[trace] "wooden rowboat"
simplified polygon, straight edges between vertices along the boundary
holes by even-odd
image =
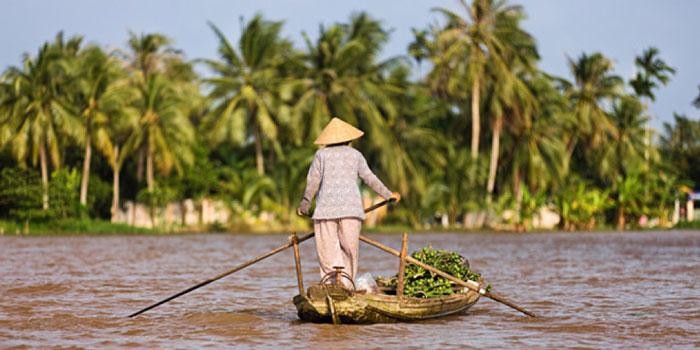
[[[313,232],[300,238],[294,232],[289,238],[291,242],[240,265],[219,275],[201,282],[189,288],[129,315],[131,318],[231,274],[290,247],[294,247],[294,255],[297,279],[300,295],[294,296],[293,301],[301,319],[314,322],[353,323],[367,323],[416,321],[454,314],[465,311],[478,301],[479,297],[483,295],[517,310],[531,317],[536,317],[536,315],[489,291],[482,279],[478,282],[461,280],[453,276],[406,255],[407,241],[407,234],[404,232],[401,253],[361,235],[360,240],[400,258],[395,295],[376,293],[355,292],[339,285],[323,284],[323,280],[317,285],[311,286],[308,291],[304,290],[298,244],[314,236]],[[450,281],[454,285],[464,289],[448,297],[425,299],[403,296],[403,282],[405,267],[407,261]],[[389,199],[365,209],[365,213],[389,203]],[[336,281],[341,281],[342,267],[336,267],[335,276]]]
[[[320,284],[310,286],[306,294],[294,296],[293,301],[297,309],[299,318],[306,321],[318,323],[351,324],[360,324],[406,322],[417,321],[460,313],[468,309],[479,300],[480,294],[469,289],[446,297],[438,298],[420,298],[392,295],[380,293],[365,293],[352,291],[339,284]],[[482,280],[478,285],[479,289],[485,284]]]

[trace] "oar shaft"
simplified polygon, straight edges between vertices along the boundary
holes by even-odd
[[[131,318],[165,303],[176,298],[206,285],[240,270],[288,248],[294,246],[294,242],[291,242],[260,256],[219,275],[209,279],[167,298],[128,316]],[[364,212],[367,213],[387,204],[394,201],[392,199],[388,199],[374,205],[365,209]],[[296,244],[300,243],[314,236],[313,232],[297,239]]]
[[[536,315],[517,306],[503,298],[481,289],[474,285],[466,282],[415,259],[410,256],[406,256],[405,260],[412,263],[460,285],[492,299],[493,300],[500,302],[517,310],[531,317],[536,317]],[[401,253],[380,243],[360,235],[359,239],[367,243],[385,251],[397,257],[401,257]]]
[[[517,310],[531,317],[538,317],[533,313],[528,311],[514,304],[503,297],[499,296],[487,291],[484,295],[492,299]]]
[[[178,293],[163,300],[159,301],[159,302],[141,310],[130,315],[127,317],[134,317],[140,314],[156,307],[167,302],[192,291],[208,284],[216,280],[213,279],[209,279]]]
[[[380,207],[385,205],[390,202],[392,202],[395,200],[393,199],[387,199],[372,206],[365,209],[364,210],[365,214],[366,213],[370,212]]]
[[[289,243],[280,247],[238,266],[217,276],[207,280],[174,295],[128,316],[129,317],[133,317],[183,295],[206,285],[240,270],[264,259],[280,252],[294,245],[294,243]],[[300,243],[314,236],[313,232],[297,239],[297,243]]]

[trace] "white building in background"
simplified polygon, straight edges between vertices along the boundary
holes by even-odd
[[[687,221],[694,221],[695,219],[700,217],[700,208],[696,210],[694,203],[696,201],[700,201],[700,192],[694,191],[692,192],[687,192],[686,215]]]
[[[124,208],[120,208],[112,217],[112,222],[123,223],[138,227],[152,228],[156,226],[196,226],[200,225],[204,226],[216,223],[223,224],[227,224],[231,217],[231,213],[223,201],[207,199],[206,198],[198,202],[191,199],[186,199],[180,202],[175,201],[171,202],[164,208],[156,208],[151,213],[151,208],[141,203],[130,201],[125,201]]]

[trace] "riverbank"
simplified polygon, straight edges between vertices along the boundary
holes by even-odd
[[[109,221],[101,220],[90,220],[67,219],[63,220],[57,220],[48,222],[30,223],[26,226],[22,223],[4,220],[0,220],[0,235],[54,235],[109,234],[161,234],[172,233],[169,231],[137,227],[121,223],[113,223]]]
[[[275,234],[295,232],[304,233],[312,230],[312,228],[300,228],[258,227],[254,230],[228,228],[221,225],[211,225],[204,227],[171,226],[163,228],[151,228],[137,227],[122,223],[114,223],[104,220],[87,220],[66,219],[39,223],[30,223],[27,228],[21,223],[5,220],[0,220],[0,235],[30,235],[34,236],[53,235],[90,235],[113,234],[140,234],[159,235],[197,233],[205,233],[258,234]],[[486,228],[477,230],[460,227],[432,227],[428,229],[416,229],[409,226],[399,225],[382,225],[362,228],[364,233],[395,233],[406,232],[415,234],[420,233],[483,233],[508,232],[517,233],[513,230],[497,230]],[[687,222],[682,221],[672,228],[651,227],[647,228],[635,228],[636,231],[642,231],[672,229],[700,229],[700,221]],[[614,232],[616,228],[612,227],[600,227],[590,231],[579,231],[582,232]],[[560,231],[557,229],[545,230],[539,229],[530,232],[547,232]]]

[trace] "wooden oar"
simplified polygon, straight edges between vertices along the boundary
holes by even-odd
[[[130,315],[127,317],[133,317],[183,295],[206,285],[231,274],[273,255],[293,246],[295,242],[292,242],[271,251],[236,267],[215,277],[211,278],[163,300]],[[297,243],[302,242],[314,236],[313,232],[299,238],[298,237]]]
[[[449,280],[457,284],[467,288],[496,301],[497,301],[517,310],[531,317],[537,317],[534,313],[525,310],[502,297],[496,295],[481,288],[476,285],[466,282],[415,259],[410,256],[405,256],[406,261],[410,262],[425,269]],[[387,252],[398,257],[402,256],[399,252],[361,235],[360,235],[359,239],[369,244]]]
[[[391,202],[395,202],[395,199],[391,198],[386,200],[385,200],[369,207],[364,209],[364,212],[367,213],[372,211],[387,204]]]
[[[266,258],[295,245],[294,241],[289,243],[260,256],[219,275],[204,281],[187,289],[167,298],[130,315],[128,317],[134,317],[142,313],[154,308],[167,302],[220,279]],[[392,199],[383,201],[365,209],[364,212],[367,213],[389,203]],[[300,243],[314,236],[313,232],[308,234],[297,239],[296,244]]]

